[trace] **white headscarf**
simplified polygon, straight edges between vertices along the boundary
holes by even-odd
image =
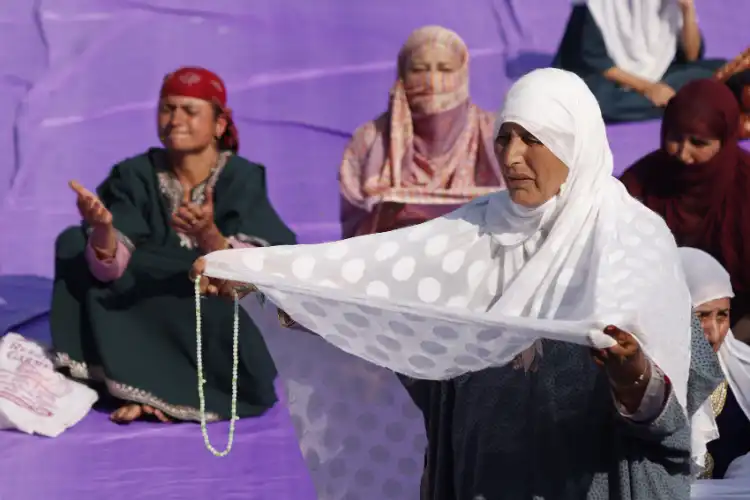
[[[573,4],[586,4],[603,37],[609,55],[617,67],[629,73],[655,83],[661,79],[676,55],[679,37],[683,22],[683,16],[676,0],[577,0]]]
[[[726,270],[719,262],[706,252],[693,248],[684,247],[679,249],[694,308],[716,299],[734,297],[731,278]],[[745,415],[750,419],[750,346],[736,339],[730,330],[719,349],[719,360],[730,387]],[[706,444],[720,437],[710,398],[698,410],[692,418],[692,455],[697,464],[703,467],[706,451]],[[706,485],[702,484],[693,494],[693,498],[717,498],[722,495],[713,489],[713,482]],[[743,484],[732,484],[730,489],[735,489],[744,499],[748,491],[748,485],[746,480]],[[740,457],[736,462],[748,461],[747,458]],[[733,461],[732,465],[739,467]]]
[[[343,350],[368,361],[415,378],[446,379],[464,373],[506,364],[543,337],[601,348],[613,345],[613,340],[601,332],[606,324],[615,324],[635,334],[645,351],[670,377],[678,401],[685,407],[690,354],[690,299],[674,239],[662,219],[632,198],[612,175],[613,162],[599,105],[582,79],[566,71],[542,68],[522,77],[510,90],[497,122],[514,121],[541,140],[571,171],[563,193],[536,210],[525,210],[513,204],[505,191],[481,198],[448,215],[417,226],[325,244],[221,251],[206,256],[206,275],[251,283],[296,321]]]
[[[730,298],[734,296],[729,275],[720,263],[704,251],[687,247],[680,247],[679,251],[691,296],[693,307],[697,307],[707,302],[726,297]],[[691,449],[693,461],[700,467],[704,467],[708,443],[720,437],[710,397],[698,409],[693,416],[691,423]]]
[[[699,249],[687,247],[680,247],[679,251],[692,301],[693,307],[697,307],[705,303],[722,298],[733,298],[734,294],[729,273],[725,269],[718,261],[709,254]]]

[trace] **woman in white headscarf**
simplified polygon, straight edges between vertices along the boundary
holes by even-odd
[[[703,469],[699,476],[703,478],[724,479],[734,460],[750,453],[750,347],[735,338],[730,329],[730,302],[734,295],[729,274],[717,260],[707,253],[695,248],[684,247],[679,250],[695,310],[702,323],[704,338],[693,339],[693,358],[700,349],[695,346],[706,339],[719,356],[720,368],[710,359],[695,359],[692,363],[691,388],[697,388],[703,385],[700,380],[705,380],[721,376],[723,371],[726,378],[700,408],[693,418],[693,454],[696,461]],[[696,397],[705,396],[706,391],[694,390]],[[746,492],[750,494],[750,483],[747,484]]]
[[[694,0],[574,0],[574,5],[553,65],[576,73],[586,81],[599,102],[606,122],[636,121],[659,118],[667,103],[680,87],[692,80],[711,77],[726,61],[720,60],[703,60],[704,45],[698,25]]]
[[[297,322],[348,353],[411,377],[446,381],[431,410],[428,461],[422,498],[431,500],[522,499],[685,499],[689,497],[690,443],[687,404],[691,327],[700,333],[700,323],[691,316],[690,298],[674,240],[662,219],[631,197],[612,175],[613,161],[599,106],[583,80],[566,70],[541,69],[524,76],[510,89],[496,123],[495,148],[508,190],[477,199],[452,213],[417,226],[325,244],[216,252],[196,262],[193,271],[199,290],[227,294],[237,282],[250,283]]]

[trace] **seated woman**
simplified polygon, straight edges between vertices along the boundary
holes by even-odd
[[[739,343],[730,332],[730,300],[734,295],[729,274],[712,256],[698,249],[684,247],[680,249],[681,258],[695,309],[701,321],[705,336],[715,351],[719,353],[727,379],[718,387],[709,400],[709,406],[719,437],[708,442],[701,478],[722,479],[732,461],[750,452],[750,408],[746,396],[750,391],[750,380],[745,369],[736,370],[737,363],[744,367],[748,365],[734,354],[740,349],[747,350],[747,346]],[[734,389],[740,389],[736,395]]]
[[[389,110],[357,129],[345,151],[340,168],[341,220],[344,237],[387,231],[420,223],[451,211],[475,197],[493,192],[503,187],[502,176],[492,150],[493,115],[472,103],[469,94],[469,52],[462,39],[454,32],[439,26],[427,26],[413,32],[400,51],[398,58],[398,79],[391,91]]]
[[[296,243],[294,235],[280,219],[268,201],[264,168],[237,156],[238,136],[227,107],[225,82],[207,69],[186,67],[166,76],[161,91],[157,117],[159,136],[165,149],[155,148],[117,164],[94,194],[72,181],[83,226],[69,227],[56,239],[55,274],[51,314],[51,331],[58,364],[76,378],[101,383],[122,406],[111,415],[112,421],[128,422],[145,415],[162,420],[198,420],[194,291],[184,277],[196,257],[219,249]],[[210,420],[229,418],[232,380],[231,366],[233,305],[209,298],[204,305],[203,329],[207,333],[204,347],[206,410]],[[259,415],[275,403],[275,366],[258,331],[243,310],[240,319],[240,360],[237,409],[240,417]]]
[[[636,1],[578,0],[574,6],[553,64],[554,66],[574,72],[583,78],[599,102],[606,122],[638,121],[658,118],[669,100],[686,83],[697,78],[709,78],[725,62],[720,60],[703,60],[704,46],[699,29],[694,0],[640,0]]]
[[[387,231],[418,224],[447,213],[476,197],[503,189],[504,181],[492,149],[494,115],[472,103],[469,93],[469,51],[462,39],[455,32],[439,26],[428,26],[417,29],[409,37],[398,54],[398,78],[391,91],[389,109],[374,120],[366,123],[357,129],[345,151],[340,168],[341,216],[343,238]],[[422,408],[429,404],[429,392],[435,383],[399,376],[416,405]]]
[[[736,337],[744,342],[750,340],[750,269],[746,264],[750,259],[750,247],[746,239],[750,233],[750,155],[738,144],[739,107],[733,94],[726,86],[714,80],[705,79],[691,82],[679,91],[666,108],[661,129],[661,147],[639,160],[622,174],[621,180],[630,193],[652,210],[663,217],[679,245],[701,249],[715,257],[730,274],[735,295],[732,304],[731,326]]]

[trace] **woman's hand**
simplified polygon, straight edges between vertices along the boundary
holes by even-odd
[[[85,188],[74,179],[68,183],[71,188],[77,195],[77,207],[81,216],[86,223],[93,228],[100,227],[108,227],[112,225],[113,218],[111,213],[97,196]]]
[[[644,91],[643,95],[653,103],[657,107],[665,107],[671,99],[675,95],[675,91],[668,85],[661,82],[649,84]]]
[[[626,408],[630,413],[635,413],[640,405],[642,399],[651,376],[649,360],[641,349],[639,344],[631,334],[611,325],[604,328],[604,333],[617,341],[616,345],[607,349],[593,350],[594,361],[606,371],[614,393],[617,398]]]
[[[200,293],[204,295],[214,296],[218,296],[226,298],[234,298],[235,293],[239,299],[256,290],[252,285],[246,285],[240,282],[231,281],[208,277],[203,275],[205,268],[205,261],[203,257],[199,257],[194,263],[189,274],[189,279],[194,283],[197,276],[201,276],[200,283]]]
[[[207,253],[227,248],[227,240],[220,232],[215,224],[214,215],[214,205],[213,188],[209,187],[206,190],[206,197],[205,202],[201,205],[190,202],[186,194],[186,198],[178,209],[172,216],[171,224],[174,229],[179,232],[190,236],[196,240],[203,251]]]
[[[69,186],[77,195],[77,208],[82,218],[91,229],[89,237],[89,242],[99,260],[107,261],[115,257],[117,246],[117,239],[113,224],[113,218],[111,213],[100,199],[93,193],[89,191],[76,181],[69,181]]]

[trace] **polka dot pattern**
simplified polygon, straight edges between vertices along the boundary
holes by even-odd
[[[411,278],[414,273],[416,265],[416,260],[411,257],[405,257],[398,260],[394,266],[392,272],[392,277],[397,281],[401,282],[406,281]]]
[[[300,448],[313,477],[321,500],[369,499],[376,498],[397,499],[418,498],[423,459],[426,442],[422,417],[393,372],[347,354],[333,346],[343,342],[350,343],[356,338],[356,327],[343,323],[335,324],[327,343],[317,336],[281,328],[270,305],[263,308],[254,299],[246,299],[244,304],[261,330],[287,388],[286,403],[300,441]],[[379,344],[368,349],[373,358],[387,360],[389,352],[396,351],[402,347],[389,337],[382,335],[376,339]],[[320,303],[304,301],[301,308],[312,317],[321,314]]]
[[[609,340],[596,325],[611,318],[634,323],[644,349],[673,381],[686,378],[689,343],[676,337],[682,329],[674,326],[689,322],[688,313],[678,308],[689,301],[679,268],[673,239],[659,218],[634,202],[629,208],[586,218],[600,225],[589,236],[579,235],[572,242],[557,233],[547,246],[544,234],[512,247],[501,247],[491,226],[493,218],[485,213],[492,204],[468,205],[453,215],[413,227],[334,243],[283,248],[250,249],[207,256],[208,270],[255,284],[273,303],[288,313],[298,324],[317,333],[326,347],[366,366],[367,362],[416,378],[443,379],[508,363],[530,345],[530,340],[544,338],[602,347]],[[345,478],[360,478],[359,484],[369,483],[368,470],[381,457],[372,445],[358,444],[367,461],[359,465],[335,462],[336,475],[346,466]],[[391,396],[376,392],[368,402],[348,410],[351,415],[339,419],[368,426],[368,409],[383,403]],[[331,388],[359,384],[355,391],[365,396],[367,381],[341,375],[325,383]],[[396,489],[374,479],[370,498],[383,498]],[[295,397],[309,400],[318,387],[295,386]],[[328,463],[318,449],[308,460]],[[380,420],[371,431],[382,432],[388,422]],[[400,459],[392,455],[386,462],[397,465]],[[683,405],[687,394],[675,392]],[[354,438],[338,442],[357,446]],[[310,418],[299,425],[318,425]],[[331,405],[326,411],[333,413],[341,408]],[[299,337],[289,343],[299,347]]]

